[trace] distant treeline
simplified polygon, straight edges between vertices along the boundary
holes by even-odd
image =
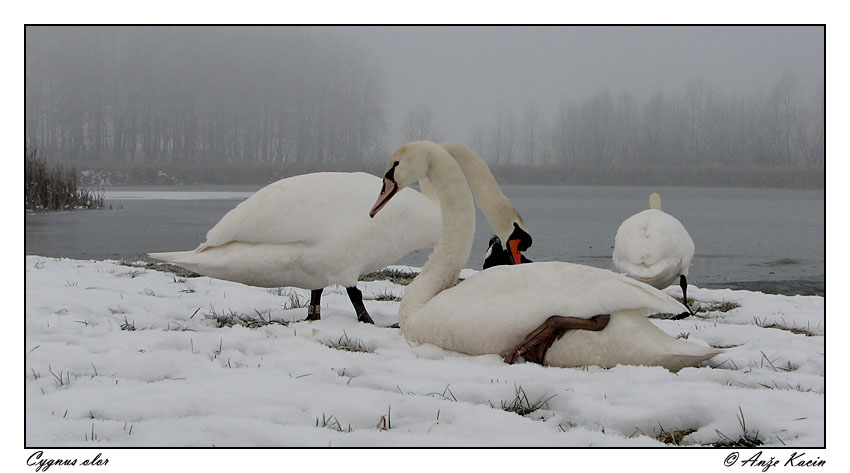
[[[605,185],[628,186],[768,187],[824,188],[825,176],[823,169],[797,167],[749,166],[742,168],[725,166],[683,167],[674,168],[651,166],[618,168],[605,170],[593,166],[571,167],[547,165],[532,166],[493,164],[491,169],[499,183],[525,185]],[[260,164],[249,166],[234,164],[206,165],[173,163],[169,164],[143,163],[99,164],[91,165],[81,172],[80,184],[84,186],[101,187],[128,185],[163,185],[230,184],[238,185],[265,184],[284,178],[311,172],[330,171],[350,172],[359,171],[379,175],[383,174],[385,165],[374,162],[339,162],[318,165],[304,164]]]
[[[779,187],[824,188],[825,176],[823,169],[807,168],[796,166],[785,167],[748,165],[741,167],[722,166],[682,167],[645,166],[635,167],[625,166],[609,169],[591,166],[579,167],[570,167],[547,165],[534,166],[494,165],[491,169],[499,182],[505,184],[578,185],[643,186],[743,187]]]
[[[375,155],[384,131],[382,70],[369,55],[352,45],[328,37],[319,29],[288,27],[49,27],[27,27],[26,46],[26,136],[28,143],[56,159],[77,163],[117,162],[231,164],[356,162]]]
[[[342,162],[311,164],[293,163],[289,164],[273,163],[260,163],[251,165],[228,163],[149,163],[142,162],[128,163],[89,163],[80,173],[80,181],[83,186],[100,187],[138,185],[152,185],[159,186],[166,185],[225,184],[242,185],[265,184],[284,178],[311,172],[329,171],[350,172],[361,171],[377,175],[383,173],[382,166],[374,162]]]
[[[360,170],[379,172],[397,143],[387,143],[384,82],[380,62],[353,43],[338,41],[318,28],[284,27],[28,27],[26,46],[26,142],[56,161],[79,167],[87,184],[263,183],[291,175],[320,170]],[[553,116],[545,116],[537,104],[528,104],[520,114],[502,105],[489,123],[473,124],[467,143],[482,154],[502,183],[579,184],[823,186],[825,113],[824,89],[804,93],[789,72],[751,96],[727,96],[697,79],[681,94],[659,92],[645,99],[602,91],[585,100],[560,99]],[[433,111],[427,103],[413,108],[400,125],[407,139],[440,139]]]
[[[767,180],[782,185],[809,185],[823,181],[825,150],[825,105],[823,88],[807,96],[801,93],[789,72],[766,90],[749,97],[725,97],[701,81],[694,81],[681,96],[675,98],[659,91],[643,103],[627,92],[613,98],[607,91],[582,101],[570,102],[562,98],[554,118],[548,122],[536,104],[529,104],[518,120],[512,110],[501,108],[489,126],[476,125],[469,144],[496,165],[506,164],[539,167],[548,171],[539,173],[544,180],[551,172],[562,175],[555,167],[587,169],[593,179],[612,183],[621,181],[621,176],[632,175],[643,180],[655,175],[663,180],[691,184],[703,184],[710,175],[719,181],[716,185]],[[793,178],[799,174],[805,179],[797,184]],[[812,176],[822,175],[813,181]]]

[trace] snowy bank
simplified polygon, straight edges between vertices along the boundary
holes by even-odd
[[[780,296],[744,291],[689,288],[689,294],[707,309],[682,321],[653,320],[666,333],[723,348],[725,352],[699,367],[683,369],[677,375],[657,367],[620,366],[613,369],[562,369],[529,364],[505,365],[497,355],[468,356],[429,345],[412,345],[388,325],[397,321],[398,301],[406,287],[386,280],[360,281],[366,305],[378,327],[358,323],[343,288],[326,288],[320,321],[304,322],[309,291],[291,288],[269,290],[203,277],[185,279],[170,273],[125,266],[113,261],[87,261],[26,256],[25,344],[26,442],[27,447],[184,446],[627,446],[705,445],[757,440],[767,446],[824,447],[824,298],[811,296]],[[670,295],[681,296],[678,287],[670,287]]]

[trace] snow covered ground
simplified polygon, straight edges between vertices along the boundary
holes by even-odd
[[[674,373],[655,367],[561,369],[529,364],[505,365],[497,355],[470,356],[406,342],[397,329],[383,328],[397,321],[398,301],[383,299],[402,296],[405,287],[385,280],[358,283],[377,327],[358,323],[343,288],[327,288],[323,297],[321,321],[305,322],[306,308],[289,308],[308,299],[309,291],[290,288],[270,290],[207,278],[183,278],[171,273],[125,266],[113,261],[87,261],[26,256],[25,442],[28,447],[241,446],[616,446],[633,447],[761,442],[766,446],[824,447],[824,298],[768,295],[756,292],[689,288],[689,296],[715,309],[681,321],[654,320],[665,332],[725,348],[725,352],[701,366]],[[503,409],[513,406],[531,412],[523,415]],[[681,296],[677,286],[668,293]]]

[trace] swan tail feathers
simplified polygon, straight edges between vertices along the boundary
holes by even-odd
[[[679,348],[676,352],[668,356],[668,360],[664,363],[665,367],[675,372],[682,368],[695,366],[704,361],[709,360],[723,351],[712,347],[707,347],[690,343],[688,344]]]
[[[180,265],[181,263],[185,263],[189,258],[197,253],[197,250],[190,250],[186,251],[167,252],[151,253],[146,254],[151,258],[176,264]]]

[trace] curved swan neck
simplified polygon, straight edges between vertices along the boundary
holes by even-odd
[[[649,209],[662,210],[661,198],[659,194],[654,192],[650,195],[649,200]]]
[[[440,145],[454,157],[464,174],[477,203],[492,229],[503,242],[507,242],[514,229],[514,222],[518,223],[526,230],[524,221],[510,201],[501,190],[491,171],[482,157],[471,148],[463,144],[455,142],[445,142]]]
[[[437,205],[439,204],[439,200],[436,189],[427,177],[419,180],[420,189],[420,193],[426,197],[430,201]]]
[[[471,192],[464,176],[454,159],[441,148],[427,148],[428,169],[427,176],[439,200],[442,220],[442,236],[421,272],[407,288],[400,306],[399,315],[399,323],[403,326],[407,317],[441,291],[454,285],[461,270],[468,260],[472,245],[475,227],[475,210]]]

